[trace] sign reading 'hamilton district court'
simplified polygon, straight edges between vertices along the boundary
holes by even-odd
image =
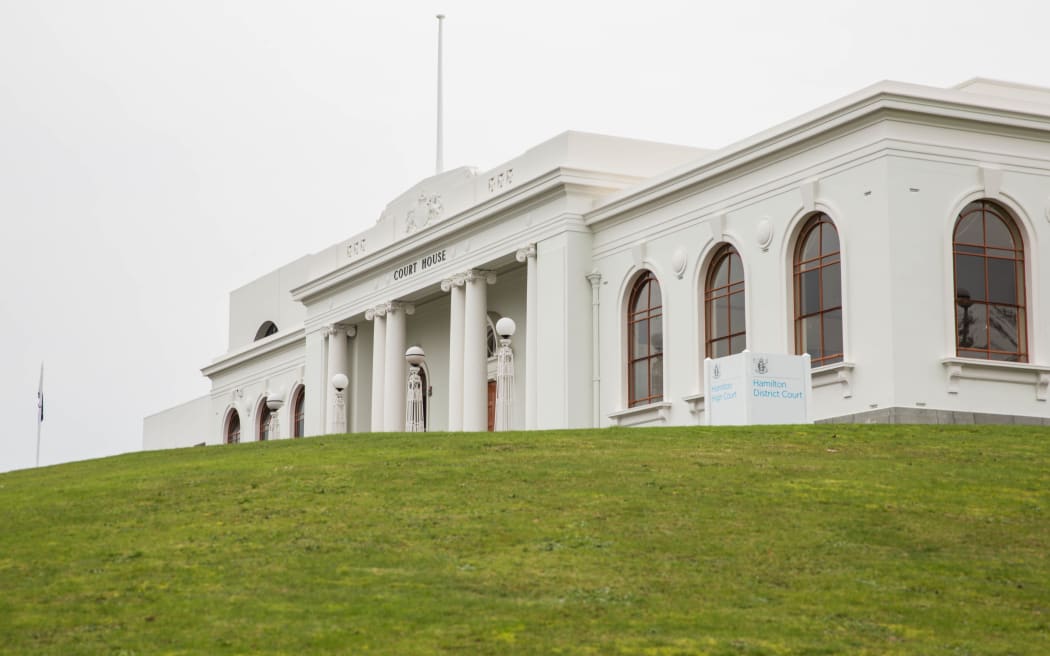
[[[393,270],[393,280],[396,281],[402,280],[436,265],[446,261],[446,250],[444,249],[422,257],[417,260]]]

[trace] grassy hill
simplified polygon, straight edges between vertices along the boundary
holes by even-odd
[[[16,654],[452,653],[673,654],[1050,654],[1050,430],[1024,427],[817,426],[722,429],[689,428],[486,434],[360,435],[143,453],[0,475],[0,652]]]

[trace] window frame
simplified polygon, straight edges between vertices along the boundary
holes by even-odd
[[[646,269],[639,273],[629,289],[624,316],[627,340],[627,407],[634,408],[664,401],[664,349],[662,343],[657,351],[653,349],[650,321],[660,321],[660,335],[664,336],[664,316],[663,291],[658,279],[651,270]],[[636,394],[634,379],[635,366],[645,362],[647,374],[647,393],[644,397]],[[646,322],[645,354],[635,353],[635,326]],[[643,290],[647,293],[646,305],[643,310],[634,311],[635,301]],[[654,360],[658,360],[660,389],[653,392],[653,372]],[[653,284],[660,298],[659,305],[652,305],[652,296]]]
[[[704,319],[704,353],[707,358],[715,357],[712,346],[717,342],[728,342],[730,346],[727,355],[738,353],[747,348],[747,322],[746,279],[740,251],[730,243],[724,243],[718,246],[711,257],[704,280],[703,297]],[[727,317],[727,334],[715,336],[713,323],[714,315],[712,308],[715,302],[723,298],[727,299],[729,308],[732,308],[732,298],[739,295],[743,302],[744,310],[743,324],[738,331],[734,330],[731,309]],[[715,288],[715,275],[722,261],[729,259],[729,270],[727,274],[727,284]],[[734,256],[739,264],[741,277],[739,281],[733,282],[732,277],[733,273],[732,260]],[[744,347],[738,351],[732,351],[733,338],[743,338]]]
[[[1002,203],[983,197],[966,203],[958,213],[952,225],[951,248],[952,288],[951,323],[956,357],[989,362],[1028,363],[1030,359],[1030,310],[1028,302],[1029,285],[1024,234],[1017,216]],[[1012,308],[1015,312],[1014,327],[1017,337],[1017,351],[1006,351],[993,348],[991,341],[991,314],[988,310],[992,306]],[[984,283],[982,298],[977,300],[968,295],[964,304],[961,300],[959,274],[959,256],[981,259]],[[984,349],[961,345],[963,334],[959,327],[959,308],[962,308],[964,317],[968,317],[970,309],[976,304],[984,307],[986,343]],[[1012,263],[1015,303],[995,302],[990,297],[991,284],[989,266],[990,261]],[[1000,220],[1006,228],[1012,243],[1012,248],[990,245],[988,239],[988,214]],[[964,220],[979,212],[981,216],[982,243],[959,241],[959,232]],[[1012,251],[1012,256],[1003,256],[1004,251]]]
[[[814,212],[803,221],[793,248],[792,269],[794,348],[796,354],[801,355],[809,352],[804,348],[806,319],[819,318],[820,356],[810,355],[813,368],[845,362],[845,316],[844,312],[845,288],[843,284],[842,249],[841,236],[835,223],[826,212]],[[803,275],[817,270],[818,309],[814,312],[803,313],[802,303]],[[825,269],[838,265],[838,277],[839,305],[825,306],[824,293],[824,281]],[[838,323],[840,351],[830,354],[826,352],[825,316],[838,311]],[[817,256],[803,260],[803,251],[813,232],[817,232],[818,248]],[[837,250],[824,252],[824,235],[825,225],[834,231]]]
[[[259,404],[256,414],[256,437],[257,441],[266,441],[270,440],[269,431],[270,418],[273,413],[267,405],[267,398],[263,397]]]
[[[291,410],[292,434],[293,439],[305,437],[305,386],[300,385],[297,389],[294,395]]]
[[[240,442],[241,423],[238,411],[233,407],[227,414],[226,421],[224,425],[223,438],[225,444],[236,444]],[[233,429],[234,421],[236,421],[236,430]]]

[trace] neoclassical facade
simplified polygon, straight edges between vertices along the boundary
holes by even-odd
[[[718,151],[572,132],[564,133],[487,172],[463,167],[423,180],[390,203],[372,229],[299,259],[230,294],[230,350],[202,369],[213,385],[209,395],[145,419],[145,448],[281,438],[337,432],[400,431],[406,427],[407,347],[421,346],[426,430],[483,431],[492,427],[497,319],[510,316],[517,324],[510,427],[522,429],[704,424],[704,359],[751,351],[810,355],[812,367],[812,411],[818,421],[1050,423],[1050,90],[977,78],[949,90],[885,81]],[[335,374],[347,376],[344,392],[332,387]]]

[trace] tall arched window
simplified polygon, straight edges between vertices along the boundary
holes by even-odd
[[[801,230],[795,251],[793,271],[794,284],[795,348],[797,354],[810,353],[812,367],[843,361],[842,305],[840,251],[837,229],[826,214],[818,213],[808,219]]]
[[[956,336],[957,354],[962,357],[1018,362],[1027,362],[1027,352],[1024,255],[1023,242],[1014,220],[1004,208],[990,201],[980,200],[968,204],[959,215],[953,237],[954,270],[956,294]]]
[[[718,249],[712,259],[705,286],[706,348],[706,357],[715,358],[738,353],[746,348],[745,302],[744,291],[744,275],[741,259],[736,249],[732,245],[726,244]]]
[[[629,296],[627,309],[628,357],[628,407],[643,405],[663,400],[663,347],[662,301],[659,283],[651,272],[645,271],[633,285]]]
[[[265,397],[260,403],[257,415],[258,419],[257,426],[258,441],[267,441],[270,437],[270,421],[272,412],[267,405]]]
[[[305,396],[305,387],[300,386],[297,391],[293,399],[292,410],[293,437],[298,438],[303,437],[305,425],[304,420]]]
[[[225,434],[225,443],[230,444],[235,444],[239,442],[240,434],[240,421],[238,412],[235,410],[231,410],[227,419]]]

